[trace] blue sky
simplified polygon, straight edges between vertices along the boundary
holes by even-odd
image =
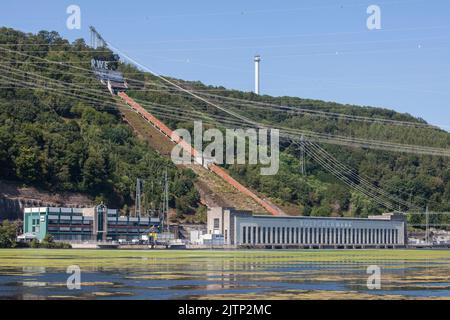
[[[261,92],[275,96],[287,95],[353,104],[384,107],[412,114],[450,131],[450,0],[343,0],[267,1],[241,0],[213,1],[209,0],[187,1],[92,1],[76,0],[70,1],[52,0],[30,1],[16,0],[3,3],[0,13],[0,25],[31,32],[42,30],[54,30],[71,40],[82,37],[89,41],[89,25],[94,25],[104,38],[138,61],[162,74],[247,91],[253,90],[253,56],[257,53],[261,55]],[[81,7],[81,30],[67,30],[66,25],[66,9],[71,3]],[[381,8],[381,30],[368,30],[366,26],[367,6],[375,4]]]

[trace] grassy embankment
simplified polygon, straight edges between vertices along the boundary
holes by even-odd
[[[86,267],[118,268],[123,267],[142,267],[160,263],[172,265],[183,264],[189,262],[202,264],[211,261],[233,261],[233,263],[269,263],[273,262],[282,263],[320,262],[325,263],[340,262],[347,263],[418,262],[425,262],[429,261],[450,263],[450,251],[438,250],[344,250],[340,251],[326,250],[308,251],[304,250],[294,251],[261,251],[257,250],[247,251],[193,251],[187,250],[177,251],[106,250],[70,250],[20,249],[0,250],[0,268],[32,266],[43,266],[55,268],[66,267],[68,263]]]

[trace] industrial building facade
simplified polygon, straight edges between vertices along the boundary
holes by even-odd
[[[137,217],[120,217],[116,209],[108,209],[105,205],[100,205],[93,208],[68,208],[46,207],[24,208],[24,234],[33,235],[40,241],[48,234],[52,235],[55,240],[70,241],[103,241],[124,239],[127,240],[137,239],[142,235],[147,235],[153,230],[158,229],[160,222],[159,218]]]
[[[240,247],[281,247],[286,248],[293,247],[318,247],[322,248],[345,247],[351,248],[358,247],[400,247],[407,244],[406,223],[404,216],[400,214],[387,214],[365,218],[306,217],[280,216],[254,215],[247,211],[239,211],[232,208],[217,208],[208,209],[208,233],[223,235],[225,244]]]

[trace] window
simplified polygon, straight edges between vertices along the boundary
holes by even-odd
[[[213,221],[213,228],[215,229],[219,229],[220,224],[220,220],[219,218],[215,218]]]
[[[266,227],[262,227],[262,243],[266,243]]]
[[[257,232],[258,236],[257,239],[257,243],[260,244],[261,242],[261,235],[262,237],[261,232],[261,227],[257,227]]]
[[[290,243],[290,229],[288,226],[286,229],[286,234],[285,243]]]

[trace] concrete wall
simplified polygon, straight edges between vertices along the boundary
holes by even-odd
[[[214,207],[212,208],[208,208],[207,219],[207,233],[215,233],[224,235],[224,243],[227,245],[234,245],[235,243],[234,239],[236,239],[235,221],[236,217],[251,217],[251,211],[238,210],[231,208]],[[218,222],[215,226],[215,221]]]

